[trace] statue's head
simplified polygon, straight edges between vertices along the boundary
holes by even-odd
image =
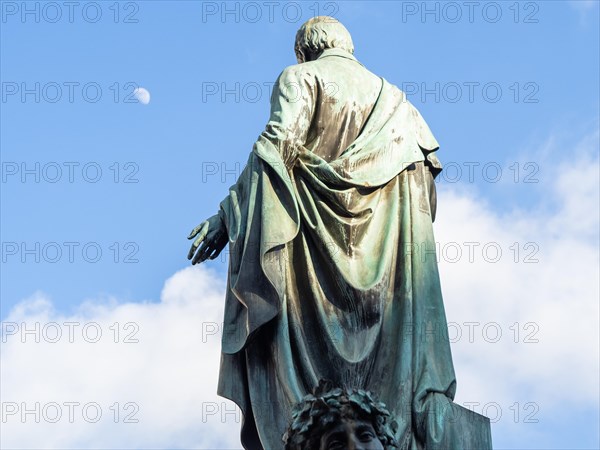
[[[285,450],[390,450],[397,446],[394,436],[395,421],[390,419],[390,414],[384,404],[375,400],[372,393],[363,390],[334,388],[330,382],[321,380],[315,390],[296,405],[292,414],[292,422],[284,436]]]
[[[339,21],[332,17],[326,16],[318,16],[310,19],[301,26],[296,35],[295,46],[295,51],[298,62],[301,63],[314,60],[326,49],[331,48],[338,48],[353,54],[354,50],[352,39],[349,32]]]

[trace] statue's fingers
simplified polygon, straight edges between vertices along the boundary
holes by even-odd
[[[188,259],[190,259],[195,251],[201,243],[206,237],[208,233],[208,225],[206,224],[200,231],[190,250],[188,254]]]
[[[198,263],[200,259],[201,252],[199,251],[197,251],[193,257],[192,262],[191,260],[192,265],[194,265]]]
[[[199,226],[195,227],[190,233],[187,238],[188,239],[192,239],[199,231],[201,227],[200,228],[200,224]]]
[[[214,250],[214,246],[213,243],[208,243],[206,246],[201,249],[198,253],[200,257],[200,262],[204,262]]]
[[[196,247],[195,242],[191,247],[188,253],[187,258],[189,260],[193,257]]]
[[[188,239],[191,239],[199,233],[202,228],[206,225],[206,221],[200,224],[191,231],[188,237]]]
[[[221,252],[221,250],[217,249],[215,249],[210,255],[208,258],[208,259],[213,260],[218,257]]]
[[[194,254],[196,250],[201,244],[204,241],[205,237],[205,233],[201,233],[198,237],[194,242],[191,247],[188,254],[188,259],[191,259]]]
[[[197,248],[200,243],[197,239],[191,246],[189,251],[188,254],[188,259],[191,259],[195,252]]]
[[[192,264],[196,264],[205,260],[204,255],[207,250],[207,249],[211,248],[210,241],[209,243],[206,239],[196,252],[194,257],[192,261]]]

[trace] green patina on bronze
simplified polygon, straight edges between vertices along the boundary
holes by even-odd
[[[384,404],[376,400],[371,392],[358,389],[344,389],[334,386],[328,380],[320,380],[319,384],[314,391],[297,404],[292,414],[292,421],[283,439],[285,444],[284,450],[343,450],[354,444],[370,449],[385,450],[392,450],[398,447],[395,437],[395,431],[396,423]]]
[[[439,146],[424,120],[398,88],[367,70],[354,56],[350,34],[333,18],[316,18],[303,25],[296,39],[299,64],[285,68],[272,90],[270,120],[251,151],[246,167],[221,204],[219,213],[196,227],[189,236],[196,239],[187,257],[195,263],[215,257],[228,242],[231,248],[218,393],[236,402],[243,412],[242,442],[246,449],[282,449],[282,436],[290,424],[293,406],[311,392],[323,377],[338,386],[372,391],[387,407],[397,423],[395,438],[404,449],[466,448],[473,442],[490,449],[489,428],[477,425],[473,439],[467,440],[456,425],[453,399],[456,386],[436,259],[432,221],[435,217],[435,185],[433,180],[442,168],[435,154]]]

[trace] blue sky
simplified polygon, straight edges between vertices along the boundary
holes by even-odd
[[[78,317],[83,305],[160,305],[165,302],[165,282],[180,274],[211,275],[219,288],[228,268],[225,256],[207,264],[207,268],[186,271],[189,230],[216,212],[268,118],[270,86],[284,67],[295,63],[293,40],[299,25],[316,13],[335,15],[352,33],[356,57],[368,68],[406,91],[440,142],[439,156],[448,169],[438,182],[441,206],[436,232],[451,242],[466,230],[495,238],[493,232],[518,234],[519,258],[531,251],[549,257],[536,265],[535,279],[556,299],[555,318],[574,308],[572,295],[582,292],[581,311],[587,311],[588,329],[597,335],[598,244],[597,195],[599,96],[599,6],[597,1],[476,2],[471,6],[458,2],[274,2],[234,2],[162,1],[114,2],[77,2],[70,11],[62,2],[2,2],[0,74],[2,85],[0,132],[2,171],[2,260],[1,315],[3,322],[29,316],[23,302],[44,299],[50,317]],[[555,404],[531,386],[538,375],[522,365],[505,376],[521,380],[501,395],[504,412],[516,402],[540,404],[540,423],[498,423],[494,437],[497,448],[598,448],[598,399],[571,397],[572,403]],[[472,281],[474,274],[491,281],[486,290],[530,281],[516,262],[501,274],[490,272],[491,265],[449,265],[441,271],[449,318],[489,321],[488,312],[500,308],[497,303],[474,309],[456,299],[461,285]],[[523,302],[514,299],[502,312],[502,327],[533,321],[561,341],[542,299],[526,315],[524,303],[540,293],[534,287],[522,288]],[[562,335],[578,358],[572,369],[598,381],[596,347],[579,346]],[[460,361],[475,373],[485,374],[490,363],[468,361],[470,352],[484,355],[489,349],[466,345],[455,350],[460,393]],[[552,284],[565,257],[572,257],[572,269],[593,270],[581,283]],[[131,96],[135,86],[146,88],[152,97],[146,105]],[[199,440],[163,439],[161,446],[198,445]],[[562,391],[580,382],[564,373]],[[556,367],[548,365],[543,375],[551,379]],[[564,323],[566,336],[576,339],[568,330],[575,324]],[[506,235],[505,258],[513,237]],[[535,364],[524,352],[523,365]],[[58,441],[63,447],[84,442]],[[212,445],[222,445],[215,434]]]

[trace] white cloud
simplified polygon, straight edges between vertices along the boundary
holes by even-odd
[[[482,203],[474,192],[446,185],[440,194],[436,237],[442,249],[453,241],[463,248],[463,256],[456,263],[454,252],[439,262],[448,320],[457,324],[450,328],[458,386],[457,402],[479,401],[479,413],[483,405],[494,402],[501,406],[504,418],[492,429],[499,433],[530,432],[533,427],[522,423],[525,402],[533,402],[540,410],[533,416],[548,423],[551,416],[568,415],[578,409],[598,409],[599,343],[599,261],[598,244],[599,214],[598,133],[594,134],[569,147],[568,155],[560,147],[534,155],[540,165],[539,186],[529,186],[541,195],[537,206],[524,211],[515,207],[509,211],[496,211],[492,204]],[[474,262],[469,262],[468,248],[463,242],[477,242],[473,254]],[[517,401],[521,410],[521,423],[515,424],[513,406]],[[494,264],[495,248],[502,249],[502,257]],[[482,252],[484,245],[489,243],[487,261]],[[474,330],[473,339],[469,339],[469,326]],[[528,448],[542,448],[539,441]],[[497,341],[496,330],[501,330],[502,336]]]
[[[11,332],[18,325],[15,335],[3,335],[1,370],[3,411],[2,448],[240,448],[238,436],[241,417],[232,403],[216,395],[220,341],[215,331],[222,320],[224,282],[207,269],[190,267],[179,272],[166,281],[159,303],[83,303],[76,313],[66,316],[54,310],[51,301],[40,292],[21,303],[10,313],[3,324],[3,330]],[[27,409],[33,410],[39,402],[40,424],[33,413],[26,415],[24,424],[21,415],[23,403]],[[36,333],[23,335],[23,321],[31,331],[38,322],[40,343],[35,343]],[[57,322],[63,334],[57,343],[47,342],[55,339],[57,327],[46,324]],[[87,422],[95,419],[97,408],[92,403],[98,403],[103,415],[97,423]],[[69,423],[69,405],[65,402],[78,402],[73,407],[74,423]],[[57,411],[53,401],[61,407],[62,418],[54,424]],[[88,342],[96,339],[96,329],[101,329],[102,335],[97,343]],[[124,423],[126,417],[130,419],[138,419],[139,423]],[[120,412],[115,424],[115,409]],[[18,413],[8,415],[16,406]],[[68,328],[74,331],[71,339]],[[82,410],[86,404],[86,417]]]
[[[40,292],[16,306],[5,320],[1,360],[3,416],[1,445],[12,448],[239,448],[240,414],[235,414],[233,404],[216,396],[220,341],[216,328],[221,322],[225,282],[209,270],[197,267],[182,270],[166,281],[159,303],[84,302],[75,313],[67,315],[55,310],[50,299]],[[528,210],[497,211],[474,191],[457,185],[441,188],[436,236],[442,247],[440,270],[451,335],[458,382],[458,402],[498,403],[506,418],[515,412],[507,410],[517,401],[524,416],[524,402],[534,402],[540,407],[538,419],[566,404],[581,409],[597,407],[598,389],[598,157],[595,150],[598,138],[596,134],[571,151],[571,159],[548,164],[537,188],[545,193],[538,207]],[[82,405],[98,402],[104,414],[98,423],[88,423],[82,415]],[[39,401],[41,421],[35,424],[34,415],[6,414],[10,408],[24,402],[30,410]],[[35,334],[22,335],[22,321],[30,327],[39,322],[42,343],[34,343]],[[56,423],[47,423],[56,415],[49,402],[61,404],[64,417]],[[56,329],[46,324],[57,322],[64,334],[57,344],[42,341],[53,339]],[[78,402],[73,423],[69,423],[67,402]],[[71,344],[65,322],[79,323]],[[493,425],[494,434],[513,426],[511,420]],[[524,449],[530,429],[517,428]],[[471,343],[466,322],[478,322]],[[133,412],[139,423],[123,423],[125,414]],[[98,327],[103,331],[99,343],[89,343]],[[457,263],[450,262],[458,245],[463,253]],[[114,424],[114,411],[109,408],[119,402],[119,422]],[[467,242],[474,242],[473,262],[469,262]],[[498,263],[490,263],[497,248],[503,251]],[[503,333],[497,343],[491,343],[498,329]],[[20,329],[10,336],[13,321]],[[540,260],[536,263],[524,263],[526,257]],[[488,243],[488,252],[485,259],[481,249]],[[116,344],[114,323],[120,329]],[[124,343],[128,336],[139,343]],[[88,419],[93,418],[94,409],[88,409]],[[527,337],[540,342],[524,343]]]

